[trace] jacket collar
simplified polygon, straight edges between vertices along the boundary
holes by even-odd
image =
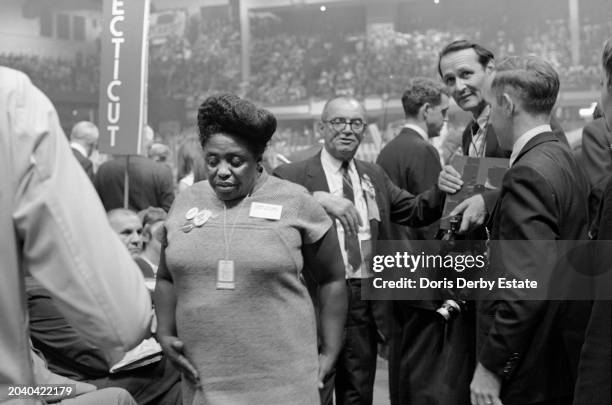
[[[514,164],[520,160],[522,156],[526,154],[530,150],[539,145],[548,142],[559,142],[558,137],[552,132],[544,132],[535,136],[530,140],[527,143],[521,150],[516,157],[513,163]]]

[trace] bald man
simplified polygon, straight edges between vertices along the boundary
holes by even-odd
[[[70,136],[70,146],[75,157],[83,168],[93,184],[94,176],[93,164],[89,158],[97,146],[99,135],[98,128],[92,122],[86,121],[81,121],[73,126]]]
[[[321,204],[329,215],[335,220],[345,266],[346,280],[349,297],[348,314],[345,330],[346,334],[343,348],[336,365],[335,385],[336,403],[341,405],[372,404],[376,368],[377,342],[386,340],[390,337],[389,324],[390,307],[388,301],[362,301],[361,290],[362,281],[368,282],[372,275],[366,267],[370,257],[382,247],[379,241],[392,240],[390,229],[391,222],[416,227],[427,225],[440,218],[445,195],[435,186],[416,196],[396,186],[380,166],[353,158],[365,134],[367,123],[366,110],[360,102],[350,97],[335,97],[326,102],[317,128],[325,140],[323,149],[316,155],[303,161],[279,166],[274,171],[275,175],[306,187]],[[321,392],[322,404],[331,404],[330,383]]]
[[[127,248],[133,259],[135,259],[142,253],[143,243],[143,228],[141,220],[136,213],[130,210],[121,208],[109,211],[107,215],[112,228],[119,236],[121,240]]]

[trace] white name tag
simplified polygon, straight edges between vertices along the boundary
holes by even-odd
[[[217,270],[217,275],[216,288],[220,289],[235,290],[235,279],[234,264],[233,260],[219,260]]]
[[[274,220],[280,220],[281,216],[282,209],[282,205],[270,204],[261,203],[253,202],[251,205],[249,215],[251,217],[267,219]]]

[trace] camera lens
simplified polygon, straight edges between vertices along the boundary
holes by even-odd
[[[450,321],[456,318],[461,312],[461,308],[458,302],[454,300],[445,300],[441,307],[436,310],[436,311],[443,319],[446,322]]]

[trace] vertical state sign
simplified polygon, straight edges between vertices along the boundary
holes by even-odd
[[[141,145],[140,136],[145,116],[146,66],[149,0],[103,0],[103,24],[101,36],[100,96],[99,103],[99,149],[105,153],[120,155],[136,154],[140,152]]]

